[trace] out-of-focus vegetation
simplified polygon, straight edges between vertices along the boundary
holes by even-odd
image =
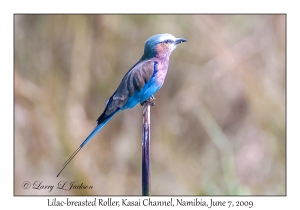
[[[141,144],[142,108],[139,104],[134,108],[119,113],[82,149],[58,178],[56,176],[63,164],[82,142],[95,126],[97,117],[102,113],[106,101],[113,93],[124,75],[132,65],[140,59],[146,38],[158,33],[170,33],[177,37],[184,37],[189,41],[178,46],[171,56],[168,74],[163,87],[155,96],[155,106],[151,108],[151,194],[156,195],[284,195],[286,175],[286,129],[285,124],[286,54],[286,15],[15,15],[14,41],[15,111],[15,195],[141,195]],[[43,181],[42,185],[57,185],[59,181],[76,181],[76,184],[93,185],[93,190],[47,190],[23,189],[22,185],[24,181]]]

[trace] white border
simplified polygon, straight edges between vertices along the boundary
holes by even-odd
[[[217,1],[213,0],[207,1],[191,1],[187,0],[183,1],[159,1],[155,0],[151,1],[81,1],[80,4],[75,1],[31,1],[6,1],[1,3],[1,37],[0,41],[1,51],[0,90],[1,100],[0,119],[1,137],[1,146],[2,146],[0,162],[1,167],[0,206],[5,206],[5,209],[11,209],[17,207],[29,207],[32,209],[43,209],[47,207],[47,201],[48,197],[14,197],[13,194],[13,14],[18,13],[118,13],[189,13],[287,13],[287,79],[288,82],[287,87],[287,151],[288,151],[287,158],[288,162],[287,169],[287,197],[212,197],[222,200],[236,200],[251,199],[255,204],[252,209],[286,209],[297,209],[298,203],[300,169],[299,171],[299,136],[297,132],[300,126],[298,122],[300,109],[299,92],[299,87],[300,81],[299,74],[300,70],[299,61],[300,54],[299,13],[296,1],[259,1],[255,0],[247,1]],[[86,197],[75,197],[82,200]],[[66,198],[64,197],[57,197],[60,199]],[[209,197],[204,197],[204,199],[209,199]]]

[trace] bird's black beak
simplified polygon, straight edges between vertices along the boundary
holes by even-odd
[[[177,38],[175,41],[175,45],[179,44],[183,42],[187,42],[187,40],[183,38]]]

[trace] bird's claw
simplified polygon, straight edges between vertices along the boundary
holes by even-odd
[[[155,100],[154,96],[151,96],[151,97],[142,103],[141,104],[142,106],[149,105],[154,106],[155,104],[154,100]]]

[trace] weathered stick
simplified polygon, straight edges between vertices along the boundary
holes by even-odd
[[[150,108],[151,104],[153,107],[154,103],[153,102],[147,101],[143,103],[143,120],[142,139],[142,195],[145,196],[149,196],[150,194]]]

